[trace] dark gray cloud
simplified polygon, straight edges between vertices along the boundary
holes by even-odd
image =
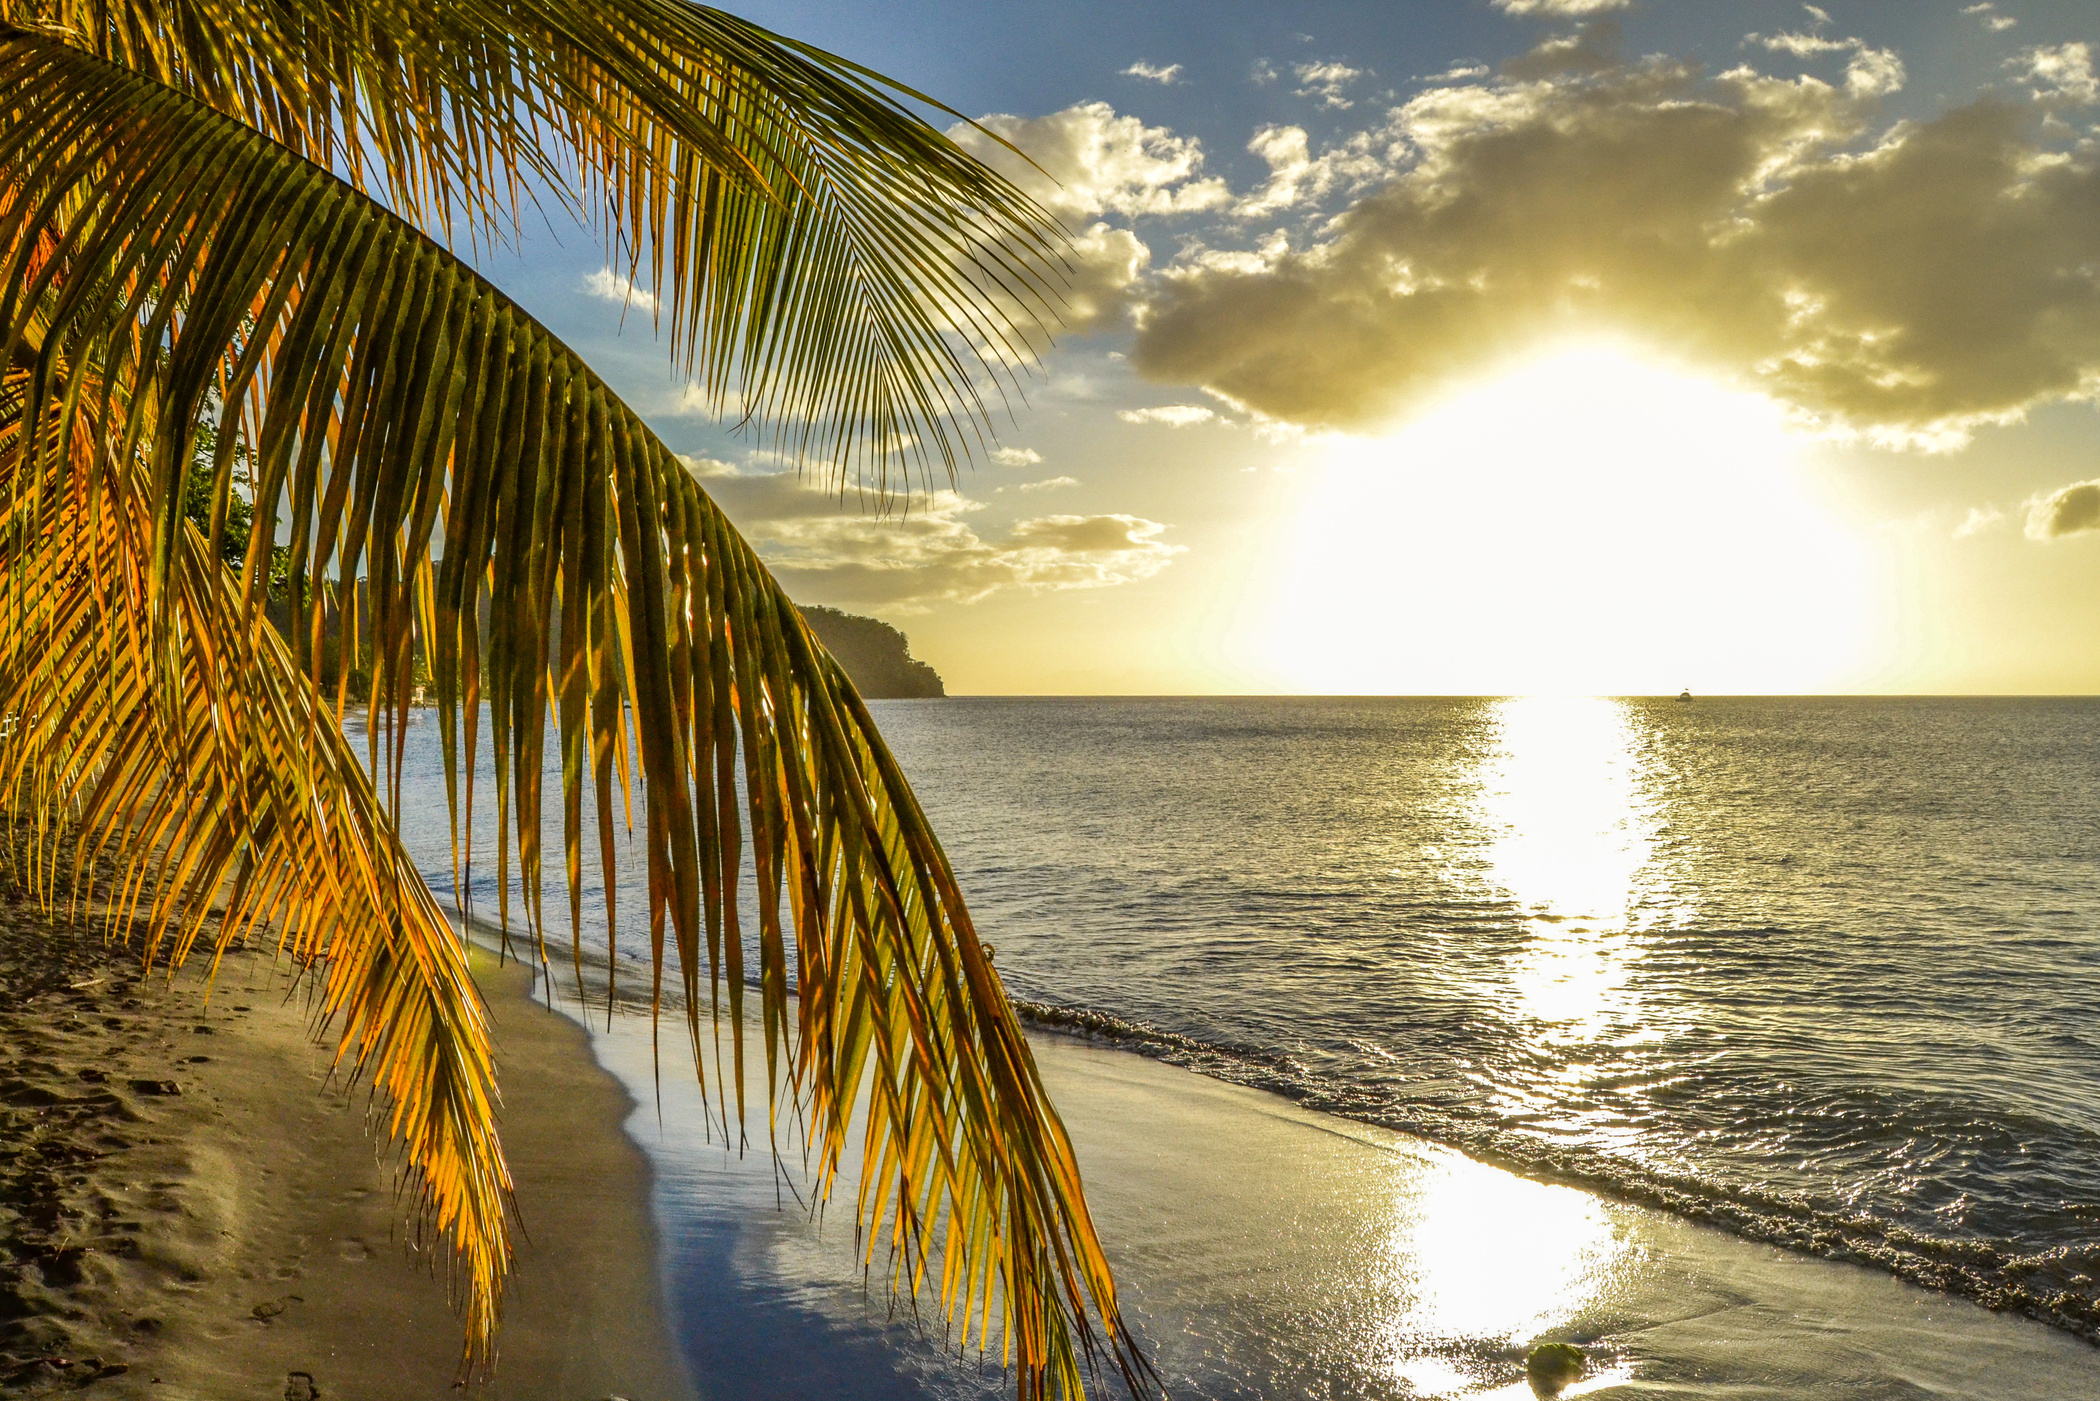
[[[2068,485],[2030,502],[2026,530],[2031,539],[2046,540],[2100,529],[2100,480],[2089,480]]]
[[[1194,252],[1165,272],[1143,313],[1133,362],[1153,381],[1201,386],[1260,415],[1308,428],[1377,430],[1443,387],[1550,338],[1601,331],[1626,337],[1773,395],[1826,424],[1894,443],[1953,445],[1979,423],[2011,419],[2033,405],[2100,391],[2100,180],[2091,143],[2050,145],[2039,103],[1984,100],[1924,121],[1877,126],[1876,98],[1902,79],[1896,56],[1843,38],[1818,40],[1845,69],[1837,79],[1772,77],[1747,66],[1711,77],[1686,64],[1654,59],[1592,67],[1602,30],[1547,44],[1506,76],[1425,91],[1349,147],[1354,160],[1390,151],[1385,176],[1300,248],[1274,237],[1254,253]]]

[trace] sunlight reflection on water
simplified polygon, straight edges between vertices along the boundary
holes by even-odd
[[[1383,1252],[1393,1274],[1394,1311],[1380,1332],[1390,1374],[1422,1396],[1486,1395],[1492,1369],[1467,1365],[1564,1328],[1589,1310],[1640,1264],[1644,1253],[1626,1242],[1603,1201],[1579,1191],[1520,1179],[1451,1151],[1432,1149],[1421,1159],[1396,1158],[1391,1221]]]
[[[1525,697],[1495,703],[1498,743],[1483,765],[1479,821],[1488,836],[1488,878],[1518,905],[1528,943],[1507,970],[1520,1018],[1537,1024],[1537,1037],[1549,1043],[1609,1041],[1621,1046],[1654,1039],[1660,1032],[1654,1010],[1645,1005],[1633,981],[1646,927],[1689,919],[1656,857],[1663,822],[1661,801],[1647,771],[1648,736],[1639,714],[1623,702],[1591,697]]]

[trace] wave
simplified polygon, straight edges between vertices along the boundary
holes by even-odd
[[[1440,1143],[1533,1180],[1571,1186],[1674,1215],[1796,1252],[1877,1268],[1920,1286],[1968,1298],[1994,1310],[2015,1312],[2100,1344],[2100,1243],[2061,1246],[2034,1253],[2012,1253],[1986,1241],[1939,1238],[1862,1213],[1833,1214],[1789,1192],[1767,1192],[1656,1170],[1590,1149],[1544,1143],[1487,1114],[1396,1100],[1313,1072],[1286,1055],[1196,1038],[1090,1008],[1015,998],[1012,1005],[1025,1023],[1038,1029],[1098,1041],[1224,1081],[1277,1094],[1307,1108]]]

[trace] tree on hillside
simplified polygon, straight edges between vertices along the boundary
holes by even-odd
[[[856,65],[683,0],[0,0],[0,714],[0,783],[23,840],[15,861],[50,907],[79,900],[78,873],[110,857],[121,874],[97,917],[159,962],[260,938],[314,962],[339,1060],[383,1091],[423,1226],[453,1266],[472,1357],[490,1357],[510,1251],[507,1172],[494,1121],[489,1022],[454,935],[394,833],[413,656],[429,656],[457,836],[484,725],[532,926],[541,931],[541,802],[561,801],[571,940],[579,935],[584,789],[596,789],[598,859],[611,866],[618,791],[639,788],[658,961],[680,981],[689,1030],[717,1011],[730,1025],[731,1063],[701,1069],[743,1113],[745,943],[736,889],[746,855],[757,872],[755,954],[770,1125],[803,1125],[825,1191],[859,1148],[858,1222],[871,1257],[1014,1361],[1022,1394],[1075,1393],[1102,1350],[1134,1387],[1148,1374],[1121,1321],[1070,1148],[939,846],[861,700],[752,551],[680,462],[580,359],[456,254],[497,246],[550,202],[597,226],[616,265],[660,300],[673,356],[723,413],[760,425],[770,445],[885,494],[954,470],[1054,296],[1062,245],[1041,211],[906,106],[927,100]],[[322,688],[320,643],[329,581],[359,580],[374,711],[363,764],[342,733],[343,681]],[[540,793],[547,721],[560,744],[560,793]],[[289,636],[264,622],[274,575],[291,600]],[[866,1100],[865,1139],[847,1143],[855,1100]]]

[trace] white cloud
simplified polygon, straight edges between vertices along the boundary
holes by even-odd
[[[1232,206],[1232,213],[1240,219],[1252,219],[1323,198],[1337,190],[1354,190],[1389,172],[1401,154],[1380,129],[1359,133],[1315,158],[1311,153],[1309,136],[1302,127],[1270,125],[1258,129],[1246,148],[1269,165],[1269,176],[1263,187],[1242,197]]]
[[[1506,13],[1521,16],[1542,16],[1558,18],[1590,16],[1628,8],[1632,0],[1493,0],[1494,7]]]
[[[2033,85],[2032,91],[2037,100],[2084,105],[2100,102],[2100,76],[2095,73],[2092,46],[2085,42],[2072,42],[2053,47],[2031,48],[2009,61],[2008,66]]]
[[[1192,213],[1220,207],[1230,198],[1223,180],[1201,177],[1204,158],[1198,139],[1178,136],[1168,127],[1150,127],[1134,116],[1118,116],[1106,102],[1090,102],[1032,119],[997,113],[980,119],[980,125],[1025,153],[1033,166],[971,126],[959,124],[949,130],[950,137],[1013,181],[1056,213],[1084,219],[1102,215],[1155,216]]]
[[[594,298],[622,305],[628,305],[645,312],[653,312],[657,306],[657,298],[646,290],[639,287],[630,279],[618,276],[608,269],[600,269],[585,276],[579,289]]]
[[[1301,63],[1294,65],[1293,70],[1301,86],[1295,90],[1297,96],[1318,98],[1326,108],[1346,111],[1354,103],[1343,95],[1346,89],[1363,75],[1362,70],[1337,62],[1320,63]]]
[[[1096,218],[1182,215],[1220,208],[1231,199],[1224,180],[1203,176],[1201,142],[1114,112],[1108,104],[1094,101],[1035,119],[995,114],[982,119],[980,129],[963,123],[949,129],[950,137],[998,170],[1075,228],[1068,251],[1069,276],[1058,311],[1060,329],[1081,334],[1118,324],[1128,307],[1130,290],[1150,265],[1150,248],[1131,231]],[[988,130],[1027,154],[1024,160],[987,134]]]
[[[2002,32],[2017,26],[2018,20],[2012,16],[1996,13],[1996,5],[1989,0],[1984,2],[1963,7],[1961,11],[1963,15],[1977,17],[1984,28],[1991,32]]]
[[[1781,400],[1828,431],[1851,431],[1886,446],[1955,447],[1979,424],[2010,421],[2037,404],[2100,394],[2100,154],[2047,148],[2024,108],[1991,99],[1886,128],[1875,107],[1901,66],[1860,45],[1846,81],[1769,76],[1744,66],[1716,76],[1664,58],[1619,62],[1588,32],[1590,57],[1557,52],[1488,80],[1431,88],[1396,110],[1363,150],[1391,170],[1309,241],[1256,255],[1195,250],[1168,267],[1141,313],[1132,363],[1151,381],[1216,390],[1252,413],[1306,429],[1378,430],[1451,383],[1489,368],[1527,341],[1597,332],[1639,341]],[[1279,179],[1270,207],[1288,207],[1313,158],[1289,128],[1270,128],[1256,139]]]
[[[2070,484],[2052,493],[2037,496],[2029,500],[2025,532],[2030,539],[2047,540],[2075,534],[2100,530],[2100,478]]]
[[[1969,538],[2002,525],[2007,520],[2002,510],[1994,506],[1970,507],[1964,520],[1955,527],[1952,533],[1954,539]]]
[[[1177,63],[1163,67],[1141,60],[1120,71],[1124,75],[1156,82],[1162,85],[1173,85],[1183,71],[1183,65]]]
[[[1002,447],[992,451],[990,455],[991,461],[997,465],[1005,467],[1019,467],[1039,464],[1042,460],[1041,454],[1032,449],[1009,447]]]
[[[1272,62],[1265,58],[1258,58],[1250,65],[1249,76],[1251,81],[1257,85],[1264,86],[1274,83],[1280,75]]]
[[[1806,57],[1828,52],[1846,51],[1861,46],[1860,40],[1836,39],[1821,35],[1792,32],[1783,32],[1775,35],[1766,36],[1753,33],[1747,37],[1747,42],[1759,43],[1770,51],[1787,53],[1796,57]]]
[[[1025,492],[1032,492],[1078,486],[1079,480],[1070,476],[1060,476],[1019,485],[1018,490]]]
[[[954,491],[935,492],[900,512],[855,511],[858,501],[813,478],[739,472],[726,464],[686,458],[709,492],[797,601],[915,611],[938,601],[972,603],[1002,592],[1042,593],[1110,587],[1146,579],[1162,571],[1183,548],[1160,539],[1169,526],[1127,514],[1039,516],[1014,522],[999,538],[986,538],[965,519],[986,507]]]
[[[1845,74],[1846,90],[1857,97],[1868,98],[1884,96],[1900,90],[1907,80],[1906,70],[1900,59],[1892,51],[1862,46],[1848,63]]]
[[[1745,43],[1760,45],[1770,51],[1805,58],[1832,53],[1852,54],[1845,71],[1845,87],[1853,96],[1864,98],[1883,96],[1901,89],[1906,79],[1906,71],[1899,57],[1891,50],[1873,48],[1857,37],[1834,37],[1814,32],[1784,32],[1768,36],[1754,33],[1746,36]],[[1812,6],[1808,8],[1820,25],[1828,23],[1830,16]]]
[[[1199,405],[1180,404],[1118,411],[1119,420],[1135,424],[1163,424],[1177,429],[1213,421],[1219,418],[1213,410]]]

